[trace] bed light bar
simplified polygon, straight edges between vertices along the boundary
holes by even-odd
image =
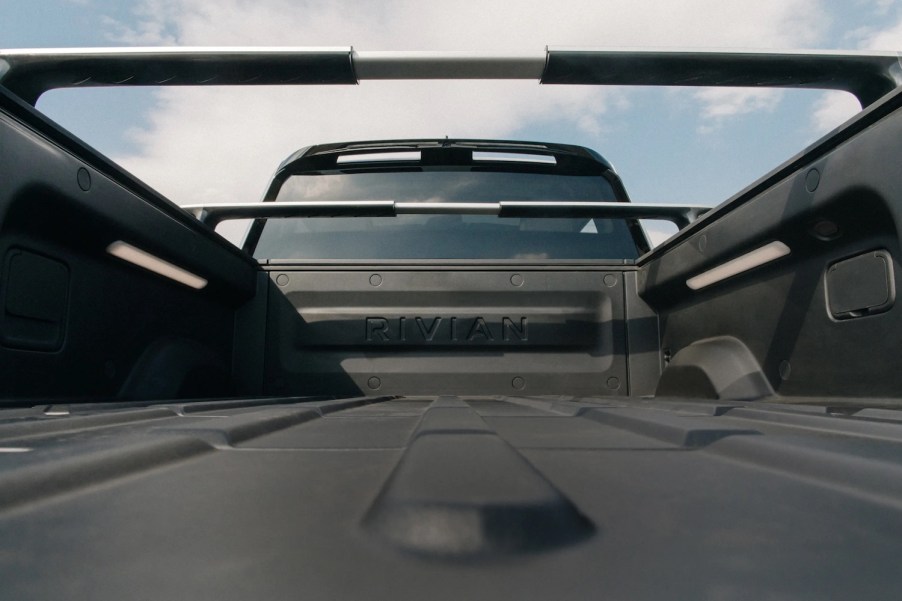
[[[207,280],[188,271],[172,264],[147,252],[122,241],[117,241],[110,244],[106,249],[109,254],[143,268],[198,290],[202,289],[208,284]]]
[[[693,290],[698,290],[770,262],[790,254],[790,248],[782,242],[774,241],[693,277],[686,281],[687,286]]]

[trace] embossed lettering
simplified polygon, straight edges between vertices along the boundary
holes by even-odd
[[[432,341],[442,321],[442,317],[435,317],[429,326],[427,327],[423,318],[421,317],[416,317],[415,320],[418,327],[425,341]]]
[[[467,341],[474,341],[479,336],[484,337],[486,341],[494,341],[494,337],[488,325],[482,317],[477,317],[474,321],[470,329],[467,337]]]
[[[503,339],[506,341],[510,341],[514,336],[521,341],[527,341],[528,339],[527,327],[528,323],[526,317],[521,317],[519,328],[514,324],[512,319],[508,317],[503,317],[502,322]]]
[[[366,341],[373,341],[377,339],[386,342],[390,340],[389,335],[388,320],[380,317],[368,317],[366,320]]]
[[[409,317],[366,317],[365,322],[365,339],[369,342],[431,343],[466,342],[478,343],[495,342],[498,334],[504,342],[528,342],[528,317],[502,317],[492,324],[482,317],[467,318],[435,316],[411,316]],[[416,323],[416,329],[407,325],[409,321]]]

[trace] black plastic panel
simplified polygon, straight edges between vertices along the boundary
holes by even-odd
[[[274,52],[268,55],[239,48],[232,55],[225,51],[206,53],[202,49],[196,50],[193,56],[175,52],[155,52],[150,48],[132,53],[113,57],[101,51],[74,52],[67,55],[62,53],[53,61],[18,57],[11,73],[3,80],[5,86],[33,105],[43,92],[56,88],[125,85],[130,86],[263,85],[296,84],[353,84],[357,82],[349,50],[329,49],[303,53],[286,53]]]
[[[887,251],[874,251],[834,263],[828,269],[825,275],[828,308],[832,316],[837,319],[848,319],[881,313],[889,310],[893,305],[895,298],[894,272],[893,259]]]
[[[628,389],[626,352],[623,272],[594,269],[559,271],[456,269],[435,272],[376,268],[347,271],[310,271],[278,267],[269,273],[281,294],[271,295],[267,328],[266,390],[273,394],[317,394],[339,391],[373,394],[471,393],[496,394],[519,392],[526,394],[624,394]]]
[[[897,559],[902,550],[902,421],[897,411],[871,410],[855,416],[830,415],[826,406],[659,401],[639,403],[620,398],[416,398],[319,402],[273,399],[268,407],[255,401],[156,406],[107,412],[73,407],[70,416],[48,417],[39,409],[0,413],[0,448],[20,451],[0,453],[0,571],[4,596],[13,599],[91,598],[244,599],[599,599],[892,599],[901,582]]]
[[[902,114],[896,111],[841,143],[826,154],[809,156],[810,162],[771,187],[714,220],[700,224],[693,234],[647,262],[640,270],[643,296],[661,317],[664,354],[673,356],[697,341],[720,336],[735,337],[749,349],[777,394],[849,397],[897,397],[902,387],[902,372],[889,368],[885,358],[898,354],[897,333],[902,327],[902,315],[892,304],[892,277],[899,269],[899,232],[902,225],[902,184],[896,174],[896,158],[902,154]],[[694,292],[685,284],[688,279],[772,241],[781,241],[791,250],[789,255]],[[873,257],[855,265],[840,280],[824,274],[851,257]],[[824,224],[831,224],[829,235],[824,235]]]
[[[69,269],[64,263],[20,248],[8,250],[3,261],[3,277],[0,289],[3,293],[3,310],[0,322],[0,343],[8,347],[28,350],[55,351],[61,347],[65,336],[68,311],[69,283]]]
[[[210,283],[207,290],[239,304],[253,295],[255,263],[246,255],[168,200],[94,150],[29,107],[23,107],[6,97],[7,92],[0,87],[0,164],[3,185],[0,189],[0,222],[16,215],[30,223],[19,226],[36,229],[40,236],[66,237],[77,244],[102,249],[115,240],[124,240],[207,279]],[[65,222],[73,219],[69,228]]]
[[[854,55],[834,56],[824,53],[817,55],[719,51],[700,52],[693,50],[662,53],[648,50],[582,50],[550,49],[541,82],[545,84],[758,87],[785,87],[844,90],[853,93],[865,107],[896,88],[896,83],[891,73],[898,67],[896,57],[888,56],[876,61],[867,57]]]
[[[28,125],[0,112],[0,306],[0,397],[3,403],[21,403],[38,398],[50,403],[61,399],[172,398],[228,395],[232,390],[231,361],[236,310],[254,295],[256,266],[248,258],[213,235],[199,235],[186,216],[178,217],[128,190]],[[198,291],[111,256],[106,250],[109,244],[121,239],[208,279],[206,288]]]

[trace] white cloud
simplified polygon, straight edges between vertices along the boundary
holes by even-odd
[[[645,220],[641,220],[640,222],[646,234],[648,240],[653,248],[658,246],[678,232],[678,228],[675,224],[668,222]]]
[[[874,28],[860,28],[851,33],[850,37],[856,41],[857,47],[861,50],[884,51],[902,51],[902,9],[895,0],[873,0],[878,11],[884,15],[889,14],[891,6],[897,8],[895,19],[890,21],[890,25],[882,29]],[[829,92],[824,94],[815,106],[812,116],[812,125],[815,131],[819,134],[825,133],[855,115],[861,108],[857,100],[849,94],[841,92]]]
[[[902,50],[902,17],[899,17],[896,23],[885,29],[868,33],[861,47],[865,49],[889,51],[898,51]]]
[[[119,159],[125,166],[180,203],[246,201],[257,200],[277,164],[299,147],[315,143],[369,139],[432,137],[502,137],[517,128],[522,120],[548,119],[550,114],[578,110],[585,116],[583,126],[593,132],[601,128],[597,118],[606,110],[606,91],[584,88],[568,92],[563,88],[546,89],[532,82],[485,82],[476,87],[468,82],[368,82],[355,86],[279,88],[245,88],[224,92],[221,88],[169,89],[159,92],[159,110],[153,114],[148,129],[132,133],[142,152],[138,155]]]
[[[719,47],[786,48],[816,46],[828,23],[819,0],[686,0],[682,2],[599,0],[493,0],[434,2],[391,0],[384,2],[260,0],[145,0],[139,7],[136,24],[111,23],[111,35],[128,44],[350,46],[363,50],[433,50],[540,51],[546,46]],[[606,119],[629,107],[629,95],[615,90],[575,86],[541,86],[531,82],[366,82],[360,86],[226,89],[221,88],[167,89],[157,92],[157,106],[145,129],[133,133],[140,152],[118,159],[129,169],[178,203],[251,200],[259,197],[275,166],[296,148],[312,143],[373,138],[452,136],[457,137],[506,137],[531,122],[562,122],[595,136],[604,131]],[[773,109],[780,94],[767,91],[704,90],[697,93],[702,118],[713,123],[754,111]]]
[[[877,14],[882,15],[889,13],[891,8],[898,7],[898,0],[857,0],[856,4],[865,9],[865,10],[870,9],[874,10]]]
[[[782,91],[773,89],[717,88],[705,88],[694,93],[694,98],[701,103],[700,114],[704,123],[699,127],[700,133],[709,133],[715,130],[725,119],[760,111],[772,112],[778,105],[783,95]]]
[[[136,17],[135,25],[123,23],[110,17],[104,17],[101,22],[108,30],[107,36],[111,41],[132,46],[162,46],[177,45],[178,41],[172,31],[175,24],[173,20],[179,11],[179,0],[146,0],[136,5],[133,11]]]
[[[374,3],[362,0],[293,2],[289,0],[144,0],[136,11],[141,23],[133,31],[159,30],[161,23],[178,26],[180,44],[238,45],[247,44],[280,45],[351,45],[369,49],[419,49],[534,50],[545,45],[641,46],[802,47],[818,39],[827,22],[818,0],[761,0],[753,4],[736,0],[686,0],[676,3],[642,0],[626,3],[619,0],[563,0],[553,3],[542,0],[456,0],[441,2],[423,2],[419,0],[390,0]]]
[[[812,115],[812,122],[815,129],[818,133],[826,133],[852,117],[862,109],[856,97],[850,93],[838,91],[826,92],[816,103]]]

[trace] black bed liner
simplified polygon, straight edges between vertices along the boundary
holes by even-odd
[[[477,397],[446,396],[305,401],[300,399],[182,405],[154,405],[103,411],[82,408],[56,418],[28,409],[0,424],[3,449],[24,448],[31,451],[0,454],[0,573],[5,597],[128,599],[137,591],[152,591],[155,598],[228,599],[422,599],[548,599],[891,598],[899,581],[897,557],[902,549],[902,434],[898,412],[873,409],[848,412],[817,405],[714,403],[661,398],[644,402],[626,399]]]

